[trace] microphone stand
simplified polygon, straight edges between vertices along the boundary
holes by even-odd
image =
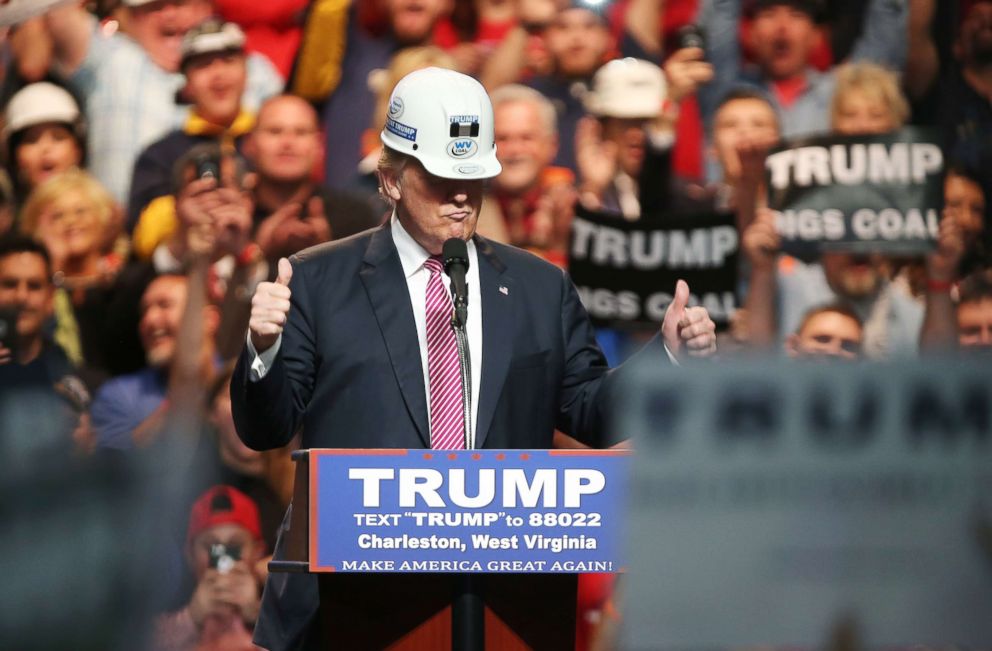
[[[483,651],[485,644],[485,632],[484,601],[482,597],[482,579],[470,573],[459,574],[454,583],[454,593],[452,603],[452,651]],[[466,330],[467,312],[467,301],[457,301],[452,285],[452,295],[453,305],[451,325],[455,333],[462,382],[464,434],[466,450],[474,449],[474,438],[471,425],[471,362]]]

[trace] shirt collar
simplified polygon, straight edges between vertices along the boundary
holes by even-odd
[[[399,255],[405,278],[410,278],[422,269],[424,263],[430,255],[405,229],[401,223],[394,208],[391,218],[391,230],[393,241]],[[470,239],[467,243],[468,252],[471,260],[475,259],[475,241]]]

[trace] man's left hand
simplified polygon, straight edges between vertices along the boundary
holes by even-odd
[[[716,351],[715,325],[704,307],[688,307],[689,287],[685,281],[679,280],[676,286],[675,296],[667,308],[662,326],[662,334],[664,342],[671,354],[678,358],[684,347],[690,356],[703,357],[713,355]]]

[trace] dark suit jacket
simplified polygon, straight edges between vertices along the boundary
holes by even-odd
[[[239,360],[231,386],[234,420],[241,438],[252,448],[265,449],[286,445],[302,425],[302,447],[369,448],[429,448],[428,414],[422,365],[410,296],[388,222],[380,228],[303,251],[293,257],[292,305],[277,358],[265,378],[250,382],[247,350]],[[615,378],[594,339],[593,329],[571,281],[563,271],[529,253],[477,237],[483,328],[482,368],[476,439],[478,448],[550,448],[555,428],[598,448],[616,442],[608,436],[605,394]],[[304,575],[272,574],[268,580],[255,642],[272,650],[297,648],[317,607],[316,580]]]

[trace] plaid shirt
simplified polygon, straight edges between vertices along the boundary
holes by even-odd
[[[88,121],[88,168],[122,205],[127,199],[135,160],[144,148],[183,124],[190,108],[176,103],[176,95],[186,81],[181,73],[170,73],[157,66],[137,43],[122,34],[104,35],[94,18],[89,50],[83,63],[71,80],[83,97]],[[249,110],[256,111],[263,100],[282,91],[283,81],[270,62],[260,55],[248,55],[248,81],[242,105]]]

